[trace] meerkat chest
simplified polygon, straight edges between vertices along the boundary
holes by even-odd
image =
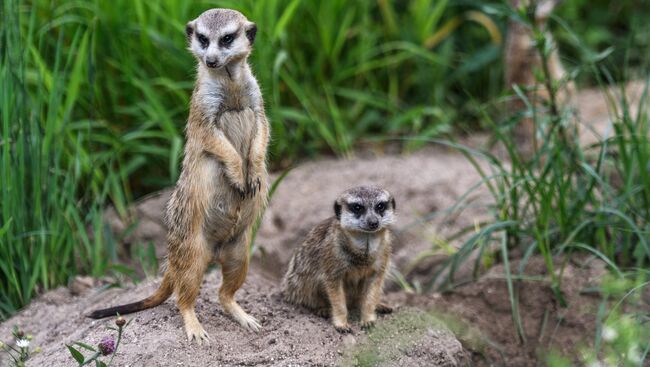
[[[383,238],[381,235],[365,234],[351,235],[349,239],[353,248],[371,255],[375,254],[379,248],[382,242]]]
[[[210,116],[217,116],[228,111],[242,111],[248,108],[254,109],[260,102],[256,97],[258,93],[256,93],[257,87],[243,80],[234,81],[230,80],[205,78],[200,84],[199,93],[203,111]]]
[[[225,111],[219,114],[217,123],[219,128],[222,130],[235,149],[239,152],[242,158],[247,158],[254,135],[256,134],[257,126],[256,113],[250,108],[246,108],[242,110],[235,110]]]
[[[351,280],[365,277],[372,274],[382,267],[384,259],[383,253],[386,248],[381,235],[373,235],[363,234],[358,236],[350,236],[347,243],[342,248],[345,254],[346,263],[342,265],[345,269],[346,277]]]
[[[238,111],[253,107],[253,101],[251,97],[250,88],[247,84],[231,82],[226,82],[221,85],[222,89],[221,96],[222,94],[222,109],[225,111],[232,111],[230,110]]]

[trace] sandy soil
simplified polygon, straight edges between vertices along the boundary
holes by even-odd
[[[463,366],[467,364],[468,356],[461,344],[441,322],[419,310],[404,308],[380,320],[380,325],[368,334],[353,323],[354,335],[342,335],[336,332],[327,320],[282,302],[276,283],[252,271],[238,296],[241,305],[262,323],[263,329],[259,334],[245,331],[224,314],[216,299],[220,276],[218,271],[212,271],[206,276],[197,305],[197,313],[212,341],[209,346],[200,346],[186,341],[181,318],[173,302],[169,301],[154,309],[126,317],[134,319],[124,332],[123,343],[115,360],[116,366],[332,366],[338,361],[353,362],[361,351],[376,349],[378,339],[383,352],[377,354],[384,365],[419,366]],[[0,326],[0,335],[9,335],[12,325],[18,325],[34,336],[34,343],[44,350],[29,361],[29,366],[70,366],[75,365],[64,345],[80,340],[95,346],[103,336],[116,334],[105,327],[114,326],[112,318],[96,321],[82,317],[89,310],[112,303],[125,303],[152,293],[157,286],[157,282],[149,281],[136,286],[105,291],[96,288],[76,289],[81,295],[73,296],[67,287],[46,293],[19,314]]]

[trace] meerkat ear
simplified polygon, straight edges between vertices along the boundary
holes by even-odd
[[[394,198],[391,198],[390,200],[393,210],[396,210],[396,203]]]
[[[257,31],[257,27],[255,23],[251,23],[247,25],[246,30],[246,36],[248,39],[250,44],[253,45],[255,40]]]
[[[185,31],[188,42],[192,41],[191,40],[191,38],[194,32],[194,26],[193,21],[189,22],[188,22],[185,28]]]
[[[341,210],[341,205],[337,202],[335,202],[334,205],[334,210],[337,220],[340,220]]]

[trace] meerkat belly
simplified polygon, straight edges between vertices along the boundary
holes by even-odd
[[[240,234],[242,230],[250,227],[260,210],[263,201],[259,197],[242,199],[230,186],[230,184],[225,176],[222,164],[215,159],[207,159],[203,162],[205,166],[206,178],[212,185],[217,185],[208,201],[208,210],[204,230],[209,240],[216,244],[224,243]],[[256,132],[256,117],[253,109],[248,108],[238,111],[225,111],[217,122],[222,128],[226,136],[242,159],[244,173],[248,171],[248,161],[251,143]]]

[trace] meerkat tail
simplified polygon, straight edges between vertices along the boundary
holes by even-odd
[[[173,292],[173,284],[171,278],[165,273],[162,283],[153,295],[140,301],[124,305],[117,306],[104,309],[96,310],[87,315],[88,318],[99,319],[112,316],[128,314],[155,307],[159,305],[169,298]]]

